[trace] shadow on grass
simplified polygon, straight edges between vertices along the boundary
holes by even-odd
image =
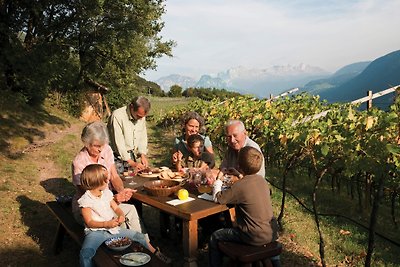
[[[12,266],[22,266],[27,264],[31,266],[79,266],[79,261],[78,257],[79,253],[79,248],[70,238],[65,237],[63,246],[63,250],[59,255],[54,255],[52,251],[52,247],[57,228],[58,222],[52,215],[44,203],[31,199],[25,195],[21,195],[16,198],[20,205],[19,211],[20,211],[22,223],[27,227],[27,235],[31,237],[40,247],[40,251],[32,251],[32,248],[28,248],[20,253],[18,251],[1,251],[1,258],[6,257],[13,263]]]
[[[12,151],[10,144],[12,139],[21,139],[30,144],[34,142],[35,139],[43,139],[45,136],[45,132],[39,129],[47,124],[62,126],[69,126],[68,122],[56,116],[50,114],[42,108],[34,108],[27,106],[23,107],[19,107],[14,109],[5,107],[0,114],[0,153],[11,159],[18,159],[22,156],[21,152]]]
[[[74,186],[68,179],[64,178],[50,178],[39,182],[41,183],[40,184],[45,190],[47,192],[55,196],[55,197],[64,195],[69,196],[73,196],[75,193],[75,188]]]

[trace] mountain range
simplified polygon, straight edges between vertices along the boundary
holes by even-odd
[[[330,74],[319,67],[315,67],[304,64],[295,65],[275,66],[263,69],[247,68],[242,66],[236,67],[220,72],[214,76],[208,74],[202,75],[199,80],[186,76],[175,74],[163,77],[155,81],[163,90],[167,91],[173,85],[178,85],[185,89],[190,87],[203,88],[212,88],[225,89],[238,92],[244,94],[251,94],[260,97],[269,97],[271,94],[276,95],[290,88],[302,86],[311,80],[326,77]]]
[[[355,67],[350,71],[342,73],[346,78],[339,81],[334,79],[339,76],[335,76],[339,71],[327,79],[318,81],[313,81],[305,85],[302,90],[314,94],[320,95],[321,99],[325,99],[329,102],[349,102],[363,97],[367,95],[367,91],[371,90],[374,93],[399,85],[400,85],[400,50],[385,55],[376,59],[369,63],[365,62],[350,65],[348,66]],[[395,93],[394,92],[373,100],[373,105],[382,108],[387,108],[393,101]],[[326,81],[333,86],[323,88]],[[343,67],[341,70],[347,71]]]
[[[269,97],[271,94],[275,95],[295,87],[299,87],[301,92],[306,92],[313,95],[318,95],[329,102],[347,102],[361,98],[366,96],[368,90],[372,90],[375,93],[400,84],[400,49],[382,56],[372,61],[358,62],[343,67],[331,74],[318,67],[309,66],[305,64],[280,66],[275,66],[263,69],[251,69],[243,67],[232,68],[219,73],[215,76],[208,75],[204,75],[198,80],[176,74],[161,78],[155,82],[160,85],[163,90],[168,90],[170,86],[177,84],[184,88],[192,87],[215,88],[226,89],[238,92],[244,94],[251,94],[261,98]],[[394,92],[385,96],[378,98],[373,101],[374,105],[384,108],[393,102]]]

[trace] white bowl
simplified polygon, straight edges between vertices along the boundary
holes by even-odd
[[[124,250],[129,247],[132,243],[132,240],[127,237],[113,237],[111,238],[106,240],[105,243],[107,247],[111,249],[116,251],[120,251]]]

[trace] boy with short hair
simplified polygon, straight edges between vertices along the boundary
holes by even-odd
[[[187,147],[190,153],[187,157],[184,157],[182,153],[179,154],[178,159],[175,163],[175,166],[178,172],[184,168],[195,168],[199,170],[204,170],[211,169],[215,166],[215,161],[214,156],[210,153],[204,150],[204,140],[201,135],[197,134],[193,134],[188,137],[187,142]]]
[[[218,241],[228,241],[249,244],[249,245],[260,246],[276,240],[278,228],[276,220],[273,215],[269,186],[266,180],[261,176],[256,174],[261,167],[263,160],[263,156],[257,149],[248,146],[241,148],[238,155],[239,171],[244,177],[227,189],[222,191],[222,180],[215,181],[213,187],[213,198],[216,203],[225,204],[234,204],[236,213],[237,226],[233,228],[225,228],[215,231],[210,238],[209,249],[209,266],[222,266],[222,254],[218,248]]]

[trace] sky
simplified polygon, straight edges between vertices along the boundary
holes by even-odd
[[[297,65],[301,63],[321,68],[332,73],[346,65],[363,61],[370,61],[389,53],[400,49],[400,36],[399,32],[400,22],[400,0],[271,0],[165,0],[166,12],[161,19],[166,23],[160,34],[164,40],[174,40],[178,45],[172,49],[173,58],[165,56],[157,60],[158,69],[149,71],[143,75],[146,79],[154,81],[169,74],[179,74],[197,79],[204,74],[214,75],[227,69],[240,66],[261,69],[277,65]]]

